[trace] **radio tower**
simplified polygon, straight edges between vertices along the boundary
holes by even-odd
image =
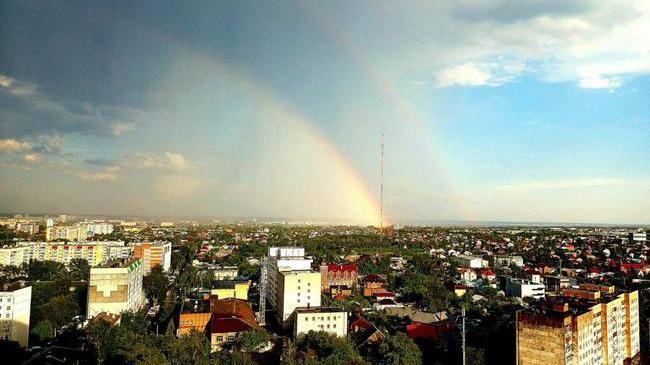
[[[384,135],[382,132],[381,137],[381,152],[380,175],[380,246],[383,245],[383,234],[384,236],[383,227],[383,206],[384,184]]]

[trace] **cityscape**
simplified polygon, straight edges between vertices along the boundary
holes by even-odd
[[[56,1],[0,1],[0,364],[149,365],[650,365],[650,102],[650,3],[642,0],[329,1]]]

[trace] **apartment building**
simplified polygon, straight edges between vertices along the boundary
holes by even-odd
[[[171,242],[144,242],[140,243],[135,243],[134,248],[133,254],[134,258],[142,258],[143,260],[144,271],[145,275],[149,274],[152,268],[158,265],[160,265],[164,271],[169,271],[171,264],[171,250],[172,252]]]
[[[32,286],[25,286],[25,282],[16,282],[3,285],[0,289],[0,338],[16,341],[22,346],[28,346],[30,318],[30,313],[32,290]]]
[[[24,243],[19,243],[18,245],[12,246],[7,246],[0,248],[0,265],[5,266],[19,266],[23,264],[29,263],[31,257],[31,253],[32,249],[30,244]]]
[[[87,317],[90,318],[102,312],[106,312],[115,314],[119,314],[124,311],[136,311],[144,305],[145,299],[142,283],[144,274],[142,259],[110,263],[104,267],[93,267],[90,271],[90,277],[88,289],[88,298]]]
[[[84,241],[96,234],[109,234],[113,232],[113,225],[108,223],[100,222],[82,222],[84,223],[79,223],[69,226],[47,226],[46,231],[46,241],[62,240],[77,241]]]
[[[307,308],[296,308],[293,317],[293,332],[294,338],[298,338],[300,335],[304,335],[310,331],[324,331],[339,337],[344,337],[347,335],[348,323],[348,313],[340,308],[329,308],[325,307]]]
[[[320,288],[321,280],[321,276],[319,272],[307,271],[279,271],[277,282],[278,286],[276,314],[281,322],[286,324],[291,315],[296,308],[305,307],[320,307],[321,303],[321,293]]]
[[[60,262],[67,265],[73,258],[81,258],[86,259],[91,266],[98,266],[111,260],[116,260],[125,259],[131,256],[133,248],[126,245],[124,241],[92,241],[88,242],[35,242],[31,243],[32,247],[31,254],[31,259],[40,261],[49,260]]]
[[[516,316],[517,332],[517,365],[622,365],[637,357],[640,350],[638,312],[638,291],[628,293],[621,293],[617,295],[607,295],[595,300],[573,298],[559,298],[525,310],[519,311]]]
[[[266,280],[261,282],[262,288],[271,306],[278,312],[278,279],[280,270],[285,271],[311,271],[312,259],[305,257],[305,252],[304,248],[298,247],[269,247],[265,266]],[[318,287],[320,291],[320,281]]]
[[[524,261],[522,257],[520,256],[495,256],[494,259],[494,263],[495,267],[508,267],[514,264],[515,265],[519,267],[523,267],[524,265]]]

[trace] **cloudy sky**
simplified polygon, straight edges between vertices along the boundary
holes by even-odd
[[[419,1],[263,2],[254,1],[194,2],[141,1],[51,2],[25,0],[0,2],[0,211],[7,213],[54,213],[280,217],[374,223],[378,220],[380,135],[385,139],[385,214],[392,223],[412,219],[457,220],[650,223],[650,3],[646,1],[506,0]]]

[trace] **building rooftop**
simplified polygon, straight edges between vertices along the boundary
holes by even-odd
[[[210,313],[210,300],[201,298],[192,298],[185,300],[181,309],[181,314],[192,313]]]
[[[26,287],[26,283],[23,279],[19,281],[3,284],[1,288],[3,292],[11,292],[22,289]]]
[[[337,313],[346,312],[344,309],[336,307],[299,307],[294,310],[298,313]]]

